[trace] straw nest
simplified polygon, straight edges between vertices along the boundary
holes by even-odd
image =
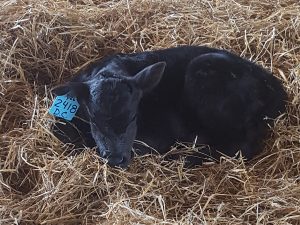
[[[300,100],[300,5],[298,0],[239,0],[167,1],[135,0],[131,1],[71,0],[67,1],[45,0],[3,0],[0,6],[0,133],[1,158],[0,177],[0,224],[256,224],[300,224],[300,141]],[[48,90],[54,86],[68,79],[89,62],[115,52],[132,52],[176,46],[181,44],[204,45],[227,49],[260,64],[271,71],[282,80],[289,95],[288,112],[277,119],[263,153],[249,163],[223,158],[219,164],[208,164],[198,168],[184,169],[181,161],[165,162],[161,156],[150,156],[136,157],[128,170],[124,171],[107,167],[93,149],[88,149],[77,155],[68,154],[73,146],[61,144],[51,133],[50,129],[53,119],[47,112],[53,98]]]

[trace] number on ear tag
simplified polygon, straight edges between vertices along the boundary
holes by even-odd
[[[56,117],[62,118],[66,120],[71,121],[75,115],[80,105],[79,104],[76,98],[73,98],[66,95],[61,95],[63,96],[57,96],[54,101],[52,105],[49,110],[49,114],[53,115]]]

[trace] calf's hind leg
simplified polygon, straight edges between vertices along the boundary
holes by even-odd
[[[250,159],[257,153],[258,148],[258,144],[265,135],[266,127],[263,120],[264,100],[262,92],[265,87],[256,75],[252,73],[254,65],[243,59],[225,52],[217,52],[202,55],[194,59],[190,64],[187,70],[185,82],[184,93],[185,107],[187,111],[195,121],[193,129],[197,132],[199,128],[204,131],[208,138],[207,143],[201,143],[210,145],[211,155],[216,158],[221,157],[218,151],[231,157],[235,155],[237,151],[241,151],[245,158]],[[199,157],[202,155],[195,154]]]

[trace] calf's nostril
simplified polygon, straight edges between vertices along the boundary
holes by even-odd
[[[111,153],[112,152],[107,151],[103,151],[101,155],[102,155],[102,157],[106,159],[110,157]]]
[[[119,162],[119,165],[124,163],[124,162],[127,160],[123,157],[122,156]]]
[[[125,168],[127,167],[129,162],[128,162],[127,158],[122,156],[117,156],[119,157],[109,157],[108,160],[108,164],[113,167],[118,167]]]

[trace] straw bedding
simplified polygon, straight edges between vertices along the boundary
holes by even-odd
[[[300,5],[298,0],[242,0],[164,1],[138,0],[128,1],[72,0],[66,1],[44,0],[3,0],[0,6],[0,155],[0,224],[278,224],[300,224],[300,65]],[[183,168],[181,161],[165,162],[161,156],[150,156],[136,157],[128,170],[124,171],[107,167],[92,148],[77,154],[72,154],[72,146],[60,143],[49,131],[54,118],[46,113],[53,99],[49,90],[54,86],[68,79],[89,62],[115,52],[133,52],[177,46],[182,44],[205,45],[227,49],[260,64],[271,71],[282,80],[289,95],[287,113],[276,119],[274,128],[267,140],[263,153],[249,163],[224,157],[219,164],[207,164],[201,167],[190,169]]]

